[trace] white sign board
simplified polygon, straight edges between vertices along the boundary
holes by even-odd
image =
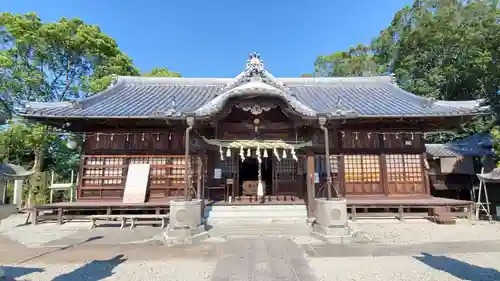
[[[314,183],[319,183],[320,181],[319,177],[319,173],[314,173]]]
[[[222,177],[222,170],[219,168],[215,168],[214,171],[214,179],[221,179]]]
[[[148,184],[150,169],[150,164],[130,164],[128,170],[125,187],[123,199],[123,203],[144,203],[146,198],[147,184]]]

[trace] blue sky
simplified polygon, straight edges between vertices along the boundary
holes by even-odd
[[[99,25],[103,31],[114,38],[122,50],[130,56],[141,71],[149,71],[154,67],[165,67],[189,77],[233,77],[243,70],[245,60],[250,52],[259,52],[269,71],[277,77],[296,77],[303,73],[312,72],[314,60],[318,56],[346,49],[350,46],[359,43],[367,43],[391,22],[394,13],[413,1],[407,0],[359,0],[355,1],[323,0],[307,1],[287,0],[219,1],[183,0],[178,1],[166,0],[78,0],[0,0],[0,11],[16,13],[36,12],[45,21],[55,21],[62,17],[79,17],[87,23]]]

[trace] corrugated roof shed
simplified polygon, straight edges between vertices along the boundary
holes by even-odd
[[[476,134],[458,141],[451,142],[447,144],[426,144],[426,152],[430,155],[434,157],[446,157],[469,156],[483,156],[494,155],[492,148],[492,140],[490,135],[486,134]]]

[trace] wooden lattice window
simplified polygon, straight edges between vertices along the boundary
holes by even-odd
[[[124,179],[123,180],[124,172],[123,166],[124,164],[124,159],[122,158],[112,157],[114,158],[104,158],[104,163],[105,167],[102,169],[105,171],[103,171],[105,179],[103,180],[103,184],[106,185],[120,185],[123,183]]]
[[[85,160],[85,165],[83,173],[83,185],[89,186],[104,185],[121,185],[124,181],[124,159],[116,157],[91,157],[86,159]]]
[[[222,177],[223,179],[234,178],[239,168],[238,167],[238,162],[232,157],[224,157],[224,159],[222,160],[218,160],[220,161],[220,165]]]
[[[344,176],[346,182],[360,182],[369,183],[380,182],[380,159],[378,155],[345,155],[344,158],[345,173]]]
[[[84,165],[86,166],[83,172],[83,185],[101,185],[101,183],[103,172],[104,159],[102,158],[86,158],[85,161]]]
[[[151,183],[151,184],[156,185],[164,185],[168,183],[167,181],[168,171],[167,165],[168,163],[168,158],[166,157],[153,157],[149,159],[149,162],[152,166],[150,171]]]
[[[388,182],[422,182],[422,169],[420,155],[418,154],[391,154],[386,155]]]
[[[315,169],[317,173],[322,174],[326,174],[326,169],[325,160],[324,162],[325,157],[324,155],[320,155],[315,157]],[[330,165],[331,173],[335,174],[339,172],[338,171],[339,155],[330,155]]]
[[[83,169],[83,186],[96,186],[107,185],[124,186],[128,167],[128,164],[151,164],[150,177],[150,183],[154,185],[178,185],[184,183],[185,165],[184,156],[178,156],[141,156],[125,157],[121,156],[117,157],[95,156],[86,156]],[[192,158],[190,169],[196,169],[196,158]]]
[[[286,158],[275,162],[276,176],[277,174],[278,179],[294,179],[298,172],[297,166],[297,161],[293,160],[295,159],[290,159]]]
[[[164,157],[134,157],[130,159],[130,164],[137,163],[147,163],[151,164],[151,169],[150,176],[152,180],[151,183],[154,184],[159,184],[176,185],[184,183],[185,162],[183,156],[166,156]]]

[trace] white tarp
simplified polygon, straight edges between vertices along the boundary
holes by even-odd
[[[477,174],[478,177],[481,181],[486,182],[496,183],[500,183],[500,168],[495,168],[494,170],[488,173],[481,174]]]

